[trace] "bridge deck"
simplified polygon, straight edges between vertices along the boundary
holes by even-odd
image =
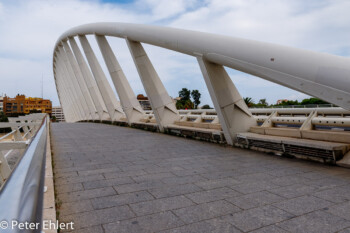
[[[253,151],[245,150],[134,129],[100,124],[84,123],[61,123],[52,125],[52,140],[55,168],[55,186],[60,205],[59,212],[59,221],[73,221],[78,232],[110,233],[123,232],[247,232],[337,232],[347,228],[344,232],[350,232],[350,170],[311,162],[277,157]]]

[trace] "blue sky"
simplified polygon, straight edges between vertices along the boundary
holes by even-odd
[[[258,0],[139,0],[132,1],[117,0],[0,0],[0,94],[5,93],[10,96],[22,93],[31,96],[41,96],[42,76],[44,81],[44,97],[51,99],[55,105],[59,105],[52,72],[52,51],[57,38],[65,31],[72,27],[86,23],[106,21],[140,23],[174,27],[221,34],[231,36],[263,41],[343,56],[350,57],[350,16],[348,11],[350,7],[350,0],[268,0],[264,1]],[[175,97],[181,88],[198,89],[202,94],[202,104],[212,103],[195,58],[151,46],[144,46],[170,95]],[[304,99],[306,95],[267,81],[231,69],[226,69],[242,95],[251,97],[256,101],[265,97],[269,103],[274,103],[279,99]],[[144,93],[142,85],[124,40],[114,38],[108,38],[135,93]],[[97,55],[106,71],[101,55],[93,38],[88,37]]]

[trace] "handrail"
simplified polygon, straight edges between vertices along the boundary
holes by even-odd
[[[4,184],[0,192],[0,208],[7,211],[0,211],[0,221],[7,221],[8,227],[2,229],[1,232],[41,232],[41,227],[36,227],[32,230],[27,229],[23,231],[15,227],[13,230],[12,221],[16,221],[19,223],[34,223],[40,226],[42,218],[43,200],[44,175],[45,169],[45,157],[47,141],[47,131],[48,117],[45,117],[39,130],[37,131],[22,157],[15,167],[11,174]]]

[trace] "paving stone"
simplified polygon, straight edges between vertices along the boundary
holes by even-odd
[[[178,166],[161,167],[156,166],[158,167],[148,168],[150,167],[143,168],[143,170],[150,174],[155,173],[171,172],[178,171],[184,171],[186,170]]]
[[[241,195],[241,194],[231,189],[224,187],[225,188],[221,188],[203,191],[189,194],[185,195],[185,196],[189,198],[196,203],[202,203],[209,202],[217,200],[220,200],[237,196]]]
[[[299,175],[301,175],[301,176],[312,180],[316,180],[320,179],[329,178],[329,175],[324,172],[318,171],[312,171],[310,172],[305,173]]]
[[[269,181],[260,181],[256,182],[250,182],[237,185],[231,186],[231,188],[241,193],[246,194],[257,192],[261,191],[274,189],[279,187],[279,186],[274,184]]]
[[[212,189],[228,186],[232,186],[241,183],[241,182],[236,180],[233,178],[222,178],[224,179],[219,179],[203,181],[195,183],[198,186],[202,188],[207,190]]]
[[[70,178],[65,178],[57,179],[56,183],[55,181],[55,186],[58,186],[68,184],[80,183],[88,181],[102,180],[105,179],[104,176],[100,175],[93,175],[89,176],[81,176]]]
[[[121,167],[121,170],[125,171],[142,170],[146,170],[144,169],[150,170],[159,169],[160,167],[156,165],[152,164],[144,164],[140,165],[136,165],[126,166]],[[162,171],[165,172],[169,172],[167,171]]]
[[[60,215],[61,216],[73,214],[77,213],[90,211],[93,210],[93,207],[90,201],[91,200],[82,200],[84,201],[79,201],[64,203],[63,202],[57,210],[59,211]]]
[[[62,204],[58,221],[74,220],[79,228],[75,232],[147,232],[215,232],[219,233],[248,231],[263,232],[326,232],[347,231],[350,227],[348,217],[350,197],[350,170],[332,166],[325,166],[321,164],[272,156],[258,152],[229,147],[224,147],[214,144],[122,127],[100,124],[81,123],[77,124],[52,124],[52,137],[55,167],[55,187]],[[302,215],[298,217],[292,213]]]
[[[344,218],[350,221],[350,202],[345,202],[347,203],[343,203],[331,206],[327,208],[324,208],[325,211],[337,216]]]
[[[230,224],[228,224],[224,221],[218,218],[214,219],[193,223],[181,227],[175,228],[168,230],[160,232],[162,233],[238,233],[242,232]]]
[[[294,184],[296,185],[292,185],[284,187],[274,189],[270,189],[269,192],[282,196],[286,198],[292,198],[296,197],[301,196],[312,193],[318,190],[315,187],[302,184]]]
[[[194,205],[194,203],[189,199],[184,196],[174,196],[176,197],[163,198],[149,201],[132,204],[130,204],[130,206],[137,215],[140,216],[159,212],[164,211],[181,208],[184,207]]]
[[[158,180],[154,180],[156,181],[150,181],[139,183],[126,184],[122,185],[114,186],[115,190],[120,194],[124,193],[140,191],[144,190],[148,190],[161,187],[164,187],[165,185],[164,183]]]
[[[241,196],[229,198],[226,200],[237,206],[243,209],[249,209],[272,203],[281,201],[286,199],[282,197],[272,193],[265,191],[262,191],[258,192]]]
[[[322,190],[332,188],[339,186],[343,186],[349,184],[350,182],[339,178],[323,178],[325,179],[312,180],[304,183],[306,184],[315,187],[319,190]]]
[[[271,206],[265,206],[263,207],[255,208],[232,214],[228,215],[224,217],[225,220],[241,230],[245,232],[250,231],[266,226],[289,219],[295,216],[275,207]]]
[[[151,194],[157,198],[169,197],[174,196],[191,193],[201,191],[203,190],[199,187],[195,185],[191,184],[183,184],[185,185],[170,186],[160,187],[162,188],[150,189],[149,191]]]
[[[130,177],[133,176],[141,176],[147,174],[145,171],[141,170],[131,170],[133,171],[119,172],[112,172],[104,173],[104,177],[107,179],[118,178],[130,176]]]
[[[59,199],[63,201],[64,202],[71,202],[99,197],[105,196],[114,195],[116,194],[115,190],[111,187],[107,187],[105,188],[94,189],[88,190],[80,191],[68,193],[64,193],[59,195]]]
[[[109,173],[116,172],[120,172],[121,170],[121,169],[115,166],[113,167],[98,169],[79,171],[78,172],[79,176],[85,176],[98,174]]]
[[[262,228],[249,232],[252,233],[288,233],[287,231],[283,230],[284,229],[278,227],[275,225],[269,225],[271,226],[263,227]]]
[[[121,178],[117,178],[104,180],[91,181],[85,182],[83,183],[84,189],[93,189],[112,186],[123,184],[135,183],[134,182],[130,177],[119,177]]]
[[[299,175],[295,175],[297,176],[286,176],[275,178],[271,180],[272,183],[281,186],[288,186],[290,185],[303,183],[309,181],[309,179],[301,176]]]
[[[73,171],[69,172],[59,173],[55,175],[57,178],[64,178],[77,177],[78,175],[79,174],[75,171]]]
[[[171,173],[167,172],[166,173],[162,173],[150,174],[138,176],[134,177],[136,176],[131,177],[137,182],[145,182],[150,181],[159,180],[164,178],[175,177],[175,175]]]
[[[311,233],[327,233],[336,232],[350,226],[350,222],[344,219],[326,212],[322,211],[317,211],[307,214],[282,222],[277,225],[285,230],[290,232]]]
[[[276,177],[266,173],[255,173],[253,174],[248,174],[244,175],[236,176],[234,178],[242,183],[256,182],[261,181],[265,182],[271,180],[275,178]]]
[[[303,173],[305,172],[298,170],[300,169],[296,169],[292,167],[288,167],[290,168],[282,168],[270,170],[267,170],[266,173],[273,176],[279,177],[296,175],[297,174]]]
[[[308,196],[303,196],[287,200],[281,202],[275,203],[273,205],[288,212],[298,216],[307,213],[324,208],[329,206],[334,205],[334,204],[330,202],[313,196],[310,196],[306,195]]]
[[[202,176],[208,179],[221,179],[231,177],[237,177],[237,176],[242,174],[236,171],[230,170],[232,171],[216,171],[218,172],[213,171],[201,174],[201,176]]]
[[[119,207],[115,207],[106,209],[98,210],[76,214],[68,215],[60,217],[60,221],[63,222],[74,222],[74,225],[77,229],[97,225],[114,222],[125,219],[127,219],[131,218],[135,216],[128,206],[117,206]]]
[[[85,228],[81,228],[73,231],[69,231],[69,232],[76,233],[104,233],[104,231],[102,227],[102,225],[97,225],[99,226],[94,226]],[[60,230],[60,233],[65,231]]]
[[[155,199],[148,192],[144,191],[139,191],[141,192],[136,192],[109,196],[90,199],[93,207],[96,209],[101,209],[115,206],[129,204],[146,201]]]
[[[134,218],[128,220],[113,222],[115,223],[107,224],[103,225],[104,229],[105,229],[105,233],[137,233],[135,232],[149,233],[156,232],[172,228],[178,227],[184,224],[181,220],[172,213],[168,211],[166,212],[158,213],[150,215]]]
[[[190,206],[172,211],[186,223],[191,223],[208,219],[241,211],[241,209],[240,209],[226,201],[222,200],[218,200],[220,201],[216,201],[207,203],[200,204],[195,206]]]
[[[82,183],[76,183],[72,184],[69,184],[56,186],[55,189],[55,190],[58,194],[70,192],[80,191],[84,190]]]
[[[161,180],[164,183],[168,185],[178,185],[192,183],[196,182],[207,181],[208,179],[203,177],[199,175],[195,175],[191,176],[187,176],[175,177],[165,178]]]

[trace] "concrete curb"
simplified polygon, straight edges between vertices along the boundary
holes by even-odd
[[[48,130],[47,135],[47,141],[46,156],[45,177],[45,188],[46,192],[44,194],[43,215],[43,220],[47,220],[52,222],[56,222],[56,216],[55,199],[54,188],[53,177],[52,160],[51,153],[50,132],[51,123],[49,123],[47,129]],[[49,233],[57,233],[57,229],[49,229],[42,232]]]

